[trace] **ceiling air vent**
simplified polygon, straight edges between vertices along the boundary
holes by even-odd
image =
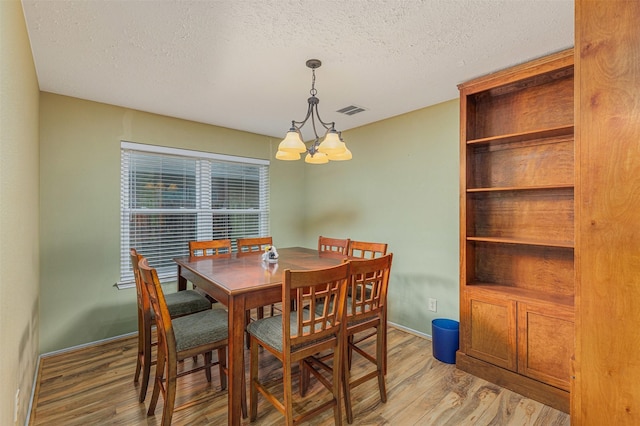
[[[342,113],[346,115],[354,115],[358,113],[362,112],[366,110],[365,108],[353,105],[352,105],[345,107],[337,111],[338,113]]]

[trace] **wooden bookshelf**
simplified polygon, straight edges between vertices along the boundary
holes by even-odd
[[[570,361],[573,354],[575,277],[574,264],[574,182],[575,176],[573,108],[573,49],[542,58],[460,85],[461,127],[461,200],[460,347],[457,365],[462,369],[564,411],[569,411]]]

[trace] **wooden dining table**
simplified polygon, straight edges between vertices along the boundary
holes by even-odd
[[[264,262],[260,254],[238,257],[234,254],[226,258],[206,257],[181,257],[173,259],[178,266],[178,290],[185,290],[189,281],[228,308],[229,345],[228,366],[228,425],[241,425],[241,409],[244,368],[244,350],[245,310],[261,307],[282,301],[283,271],[287,269],[296,270],[309,270],[330,267],[341,263],[346,256],[329,253],[321,253],[316,250],[299,247],[278,249],[279,258],[276,263]]]

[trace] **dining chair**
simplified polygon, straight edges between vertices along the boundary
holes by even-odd
[[[194,241],[189,241],[189,255],[193,257],[222,258],[230,258],[232,254],[232,245],[230,239],[222,239],[218,240]],[[213,303],[217,303],[217,301],[211,296],[200,291],[195,286],[193,288]]]
[[[367,242],[351,240],[348,249],[348,256],[351,258],[357,258],[370,259],[386,255],[388,245],[385,243]],[[372,330],[369,334],[358,336],[358,342],[361,342],[371,337],[376,335],[376,331]],[[385,340],[384,357],[384,363],[385,367],[384,372],[386,376],[387,370],[386,366],[387,364],[387,351],[386,342]],[[350,368],[352,351],[348,350],[347,358]],[[386,329],[386,324],[383,325]]]
[[[344,332],[345,342],[345,357],[350,358],[355,351],[376,367],[365,373],[359,372],[356,378],[351,378],[351,364],[348,358],[344,360],[342,371],[343,377],[345,410],[348,424],[353,423],[353,413],[350,394],[352,389],[372,379],[377,378],[380,398],[383,403],[387,400],[384,369],[386,360],[384,353],[386,346],[386,305],[389,277],[392,261],[392,253],[379,258],[358,260],[350,259],[345,261],[351,264],[347,288],[346,313],[346,326]],[[359,344],[360,340],[354,340],[355,336],[364,332],[368,333],[372,328],[376,337],[375,353],[371,354],[363,349]],[[308,385],[309,369],[303,365],[301,371],[301,394],[305,393]],[[332,352],[323,354],[316,354],[316,358],[324,362],[333,357]],[[316,304],[316,313],[321,313],[325,308],[323,302]],[[334,367],[339,364],[333,363]]]
[[[387,398],[385,380],[386,365],[387,329],[386,307],[388,287],[393,254],[389,254],[379,258],[360,260],[350,260],[350,274],[348,284],[351,296],[347,298],[346,316],[347,320],[345,335],[347,343],[345,354],[348,358],[344,370],[345,408],[348,424],[353,423],[353,413],[351,399],[351,390],[356,387],[372,379],[377,378],[381,402],[386,402]],[[374,365],[375,369],[354,378],[351,377],[351,360],[354,351]],[[375,355],[365,351],[360,344],[364,339],[355,340],[357,334],[366,333],[371,329],[375,330]]]
[[[349,275],[350,263],[344,263],[330,268],[302,271],[285,270],[283,274],[283,289],[282,298],[283,314],[262,319],[251,323],[247,329],[251,339],[250,352],[250,401],[249,414],[251,423],[257,419],[258,391],[285,417],[285,424],[292,425],[315,416],[320,412],[333,407],[335,425],[341,425],[341,390],[342,368],[332,369],[322,361],[315,359],[314,355],[327,350],[334,354],[334,365],[341,365],[344,346],[343,329],[347,279]],[[331,393],[331,398],[313,396],[325,400],[305,412],[294,416],[292,398],[292,368],[301,361],[309,370]],[[272,393],[270,381],[260,381],[259,376],[259,363],[258,356],[260,346],[282,362],[283,401]],[[317,303],[323,303],[325,307],[320,313],[315,310]],[[331,378],[326,377],[326,371],[331,371]],[[295,306],[296,310],[291,311],[291,306]]]
[[[337,254],[347,255],[350,239],[339,239],[319,236],[318,241],[318,251],[321,253],[325,253],[329,252]]]
[[[201,256],[208,257],[230,257],[232,252],[232,245],[230,239],[221,239],[219,240],[195,241],[189,241],[189,255],[197,257]]]
[[[134,274],[137,295],[138,323],[138,349],[134,383],[138,383],[142,372],[142,381],[140,386],[139,401],[144,402],[147,391],[151,367],[155,363],[151,360],[152,352],[152,347],[157,345],[157,342],[152,342],[152,328],[155,322],[155,316],[151,307],[148,293],[140,275],[139,263],[144,257],[131,247],[130,252],[130,260]],[[165,299],[168,311],[171,317],[176,318],[211,309],[211,302],[195,290],[184,290],[174,293],[167,294]]]
[[[237,256],[240,257],[248,255],[262,254],[267,246],[273,246],[272,236],[267,236],[265,237],[241,238],[237,238]]]
[[[266,237],[238,238],[236,243],[237,247],[237,257],[252,256],[262,255],[266,247],[274,245],[271,235]],[[256,318],[260,319],[264,317],[264,307],[258,307],[256,310]],[[248,325],[251,321],[251,313],[248,309],[245,313],[245,324]],[[270,315],[273,316],[275,308],[274,304],[270,304]],[[246,341],[246,346],[249,347],[249,337],[247,334]]]
[[[349,257],[354,258],[358,258],[369,259],[386,255],[387,251],[387,244],[383,243],[367,242],[351,240],[349,244],[347,253]]]
[[[211,367],[218,364],[221,388],[225,389],[227,384],[226,351],[228,343],[228,323],[226,310],[212,309],[177,318],[171,317],[156,270],[148,265],[147,259],[142,258],[139,263],[140,276],[149,296],[149,300],[156,318],[158,340],[156,369],[153,392],[147,413],[148,417],[154,415],[160,393],[162,393],[164,403],[161,425],[170,425],[175,407],[177,379],[188,374],[203,370],[209,383],[211,379]],[[178,372],[177,365],[179,361],[194,357],[204,354],[205,364]],[[246,398],[243,394],[242,414],[246,416]],[[213,361],[212,351],[217,351],[217,361]],[[185,404],[191,406],[193,402]]]

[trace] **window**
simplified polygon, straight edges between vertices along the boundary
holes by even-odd
[[[121,277],[117,287],[124,288],[134,286],[134,280],[129,258],[129,248],[136,248],[138,252],[148,258],[150,265],[156,268],[161,280],[172,280],[176,278],[177,268],[172,258],[188,255],[188,242],[193,240],[232,239],[234,245],[237,237],[269,236],[269,161],[122,142],[121,147]]]

